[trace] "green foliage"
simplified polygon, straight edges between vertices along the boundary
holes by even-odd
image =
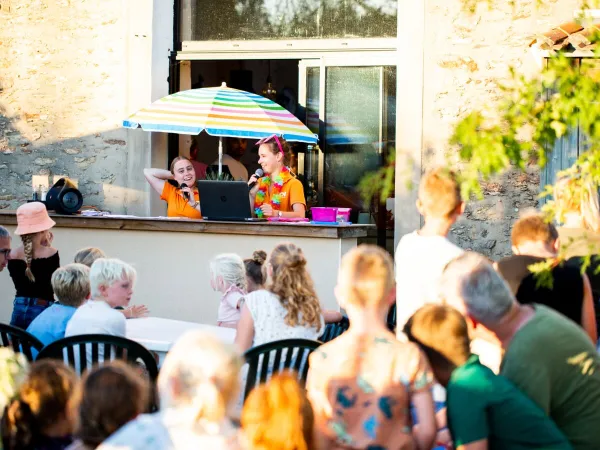
[[[211,172],[207,172],[206,175],[206,180],[215,181],[234,181],[233,177],[228,174],[229,173],[222,172],[219,176],[218,173]]]
[[[394,177],[395,175],[395,150],[391,149],[385,165],[377,171],[367,173],[360,181],[358,187],[363,201],[365,205],[370,205],[375,200],[381,203],[385,203],[386,199],[392,197],[395,189]]]

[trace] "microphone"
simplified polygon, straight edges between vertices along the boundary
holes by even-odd
[[[258,177],[256,178],[261,178],[264,174],[264,172],[261,168],[257,169],[253,175],[254,176]],[[256,182],[253,182],[248,185],[250,191],[254,186],[255,186]]]
[[[186,200],[188,201],[190,200],[189,193],[184,191],[182,191],[183,194]],[[180,189],[189,187],[186,185],[188,184],[183,183],[180,185]]]

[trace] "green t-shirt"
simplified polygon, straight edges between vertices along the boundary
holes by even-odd
[[[589,338],[579,326],[558,313],[542,305],[534,305],[535,315],[516,332],[505,353],[500,372],[546,412],[570,441],[574,449],[600,449],[600,358]]]
[[[466,363],[453,371],[447,389],[447,409],[448,425],[456,447],[484,439],[488,439],[488,449],[520,450],[525,449],[540,449],[567,450],[572,448],[565,436],[545,413],[511,383],[503,377],[495,374],[488,368],[481,364],[477,355],[472,355]]]

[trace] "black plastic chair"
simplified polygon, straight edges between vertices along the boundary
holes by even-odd
[[[101,364],[100,355],[104,355],[104,360],[117,359],[124,360],[135,365],[140,359],[145,367],[151,380],[155,381],[158,375],[158,369],[156,361],[150,351],[140,344],[134,341],[121,337],[99,334],[88,334],[68,337],[56,341],[43,348],[36,359],[50,358],[62,360],[67,364],[79,371],[80,376],[88,368],[87,349],[91,349],[91,359],[92,365]]]
[[[34,336],[20,328],[6,324],[0,323],[0,330],[1,346],[10,348],[15,352],[24,354],[27,359],[31,362],[35,359],[34,353],[39,352],[44,347],[43,343]]]
[[[343,333],[348,330],[349,326],[349,321],[347,317],[344,317],[338,322],[326,324],[324,332],[319,338],[322,343],[326,343],[334,339],[339,336]]]
[[[394,303],[390,308],[388,313],[387,320],[387,325],[388,329],[392,332],[395,332],[396,324],[396,304]]]
[[[273,374],[285,371],[296,371],[299,383],[304,386],[308,372],[308,356],[317,348],[321,345],[321,342],[312,340],[302,339],[287,339],[268,343],[252,348],[246,352],[244,356],[245,360],[248,365],[248,369],[244,393],[244,399],[246,399],[251,391],[257,385],[257,381],[261,384],[267,382]]]

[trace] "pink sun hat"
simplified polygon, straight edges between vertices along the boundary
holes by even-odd
[[[20,206],[17,210],[17,228],[14,233],[17,235],[26,235],[48,230],[56,224],[49,216],[44,204],[40,202],[32,202]]]

